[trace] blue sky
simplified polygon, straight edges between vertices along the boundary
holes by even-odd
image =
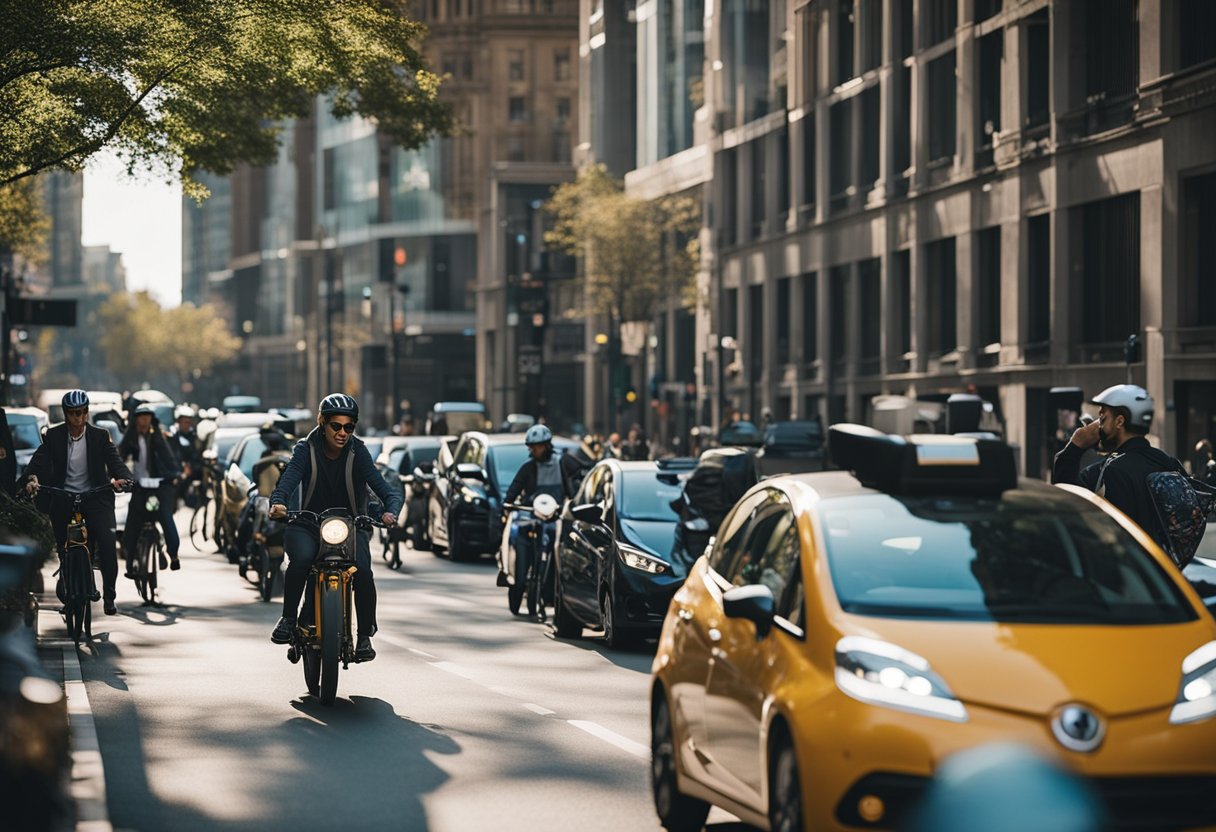
[[[151,176],[130,179],[121,164],[112,154],[103,151],[88,164],[84,179],[82,245],[109,244],[112,249],[122,253],[127,272],[128,288],[133,291],[147,288],[165,307],[180,304],[181,276],[181,191],[178,182],[170,184]]]

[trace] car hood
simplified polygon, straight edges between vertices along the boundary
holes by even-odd
[[[675,522],[621,519],[620,524],[622,535],[626,542],[639,547],[664,560],[669,560],[674,538]]]
[[[941,622],[884,621],[885,627],[862,627],[853,634],[877,637],[922,655],[962,702],[1016,712],[1046,716],[1059,706],[1073,702],[1085,703],[1113,716],[1173,706],[1179,691],[1183,658],[1215,636],[1209,619],[1192,622],[1151,626],[1074,626]],[[878,619],[865,619],[868,625]]]

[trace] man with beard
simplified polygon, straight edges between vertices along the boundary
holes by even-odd
[[[1089,401],[1099,406],[1098,419],[1077,429],[1066,446],[1054,458],[1052,484],[1064,483],[1083,486],[1105,499],[1128,516],[1158,542],[1164,544],[1166,539],[1146,479],[1149,474],[1160,471],[1182,470],[1180,463],[1171,456],[1151,446],[1146,437],[1153,418],[1154,400],[1144,389],[1136,385],[1125,384],[1109,387]],[[1105,459],[1081,470],[1080,465],[1085,451],[1095,446],[1107,455]]]

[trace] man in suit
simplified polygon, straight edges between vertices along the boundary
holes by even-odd
[[[89,396],[82,390],[71,390],[63,396],[62,401],[66,422],[47,430],[43,443],[35,452],[26,470],[27,488],[33,494],[41,483],[80,493],[109,483],[116,492],[133,476],[120,458],[108,431],[88,424]],[[113,492],[106,491],[82,502],[81,509],[94,553],[100,564],[103,580],[104,611],[108,615],[116,614],[115,598],[117,573],[114,501]],[[60,495],[47,495],[51,498],[40,505],[49,514],[59,547],[64,547],[72,503]]]

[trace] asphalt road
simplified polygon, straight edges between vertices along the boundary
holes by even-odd
[[[309,830],[327,828],[425,830],[516,829],[659,830],[650,797],[647,690],[653,645],[635,653],[607,650],[593,634],[579,642],[555,640],[549,628],[510,616],[491,561],[460,565],[409,550],[400,573],[386,568],[373,541],[379,602],[378,659],[342,673],[336,705],[325,708],[306,695],[301,668],[268,640],[281,604],[265,602],[219,555],[198,553],[184,539],[181,572],[163,572],[160,610],[141,607],[132,583],[119,578],[118,616],[94,618],[95,644],[80,651],[80,663],[101,749],[110,821],[117,830]],[[709,828],[719,832],[746,828],[715,809]]]

